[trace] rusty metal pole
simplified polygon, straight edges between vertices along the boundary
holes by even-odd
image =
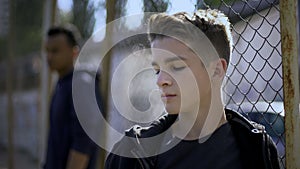
[[[286,169],[300,169],[300,130],[299,100],[298,61],[298,54],[297,17],[297,0],[280,0],[280,15],[281,35],[281,39],[283,71],[283,84],[284,98],[285,120],[285,126],[286,148]]]
[[[101,91],[103,98],[104,112],[104,116],[106,119],[108,112],[109,114],[109,101],[110,77],[111,62],[112,56],[112,51],[109,51],[104,57],[101,63],[101,68],[102,66],[101,73]],[[106,9],[107,11],[106,24],[112,24],[111,22],[115,19],[116,11],[115,7],[116,5],[116,0],[106,0]],[[113,30],[110,30],[109,27],[106,27],[105,44],[105,48],[107,48],[107,46],[111,46],[113,34]],[[99,157],[97,162],[98,164],[98,168],[100,169],[104,168],[106,153],[105,151],[101,149]],[[102,134],[107,136],[105,125],[102,125],[103,130],[101,131],[106,132]]]

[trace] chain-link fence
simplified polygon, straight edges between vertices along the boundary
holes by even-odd
[[[233,26],[232,29],[234,44],[233,53],[224,84],[224,92],[226,95],[226,100],[227,107],[235,109],[249,119],[265,125],[267,131],[272,137],[279,151],[281,165],[285,167],[285,146],[286,148],[284,125],[283,88],[282,57],[281,46],[280,17],[279,0],[199,0],[195,8],[203,8],[207,7],[219,9],[228,15]],[[14,134],[16,138],[15,146],[23,148],[23,151],[27,153],[25,157],[29,157],[27,151],[34,157],[36,157],[32,163],[37,166],[37,160],[41,160],[38,144],[40,138],[46,137],[46,131],[38,131],[37,126],[43,123],[38,120],[47,110],[47,97],[42,97],[48,94],[47,81],[48,76],[45,76],[46,69],[46,65],[41,65],[39,53],[42,34],[36,33],[42,31],[40,26],[44,20],[51,17],[45,14],[45,18],[35,17],[34,24],[30,23],[37,27],[21,27],[15,31],[17,34],[19,46],[15,47],[14,69],[15,75],[11,79],[14,83],[12,87],[13,92],[12,101],[15,113],[15,117]],[[8,141],[7,138],[7,130],[8,123],[6,115],[7,108],[5,108],[7,102],[4,83],[7,76],[3,76],[0,80],[0,104],[3,109],[0,113],[0,118],[3,123],[0,123],[0,133],[3,133],[0,139],[0,145],[6,145]],[[7,18],[0,22],[1,27],[0,34],[0,39],[3,49],[7,47],[3,40],[3,35],[10,33],[6,29],[9,20],[7,16],[9,0],[1,0],[0,7],[0,18]],[[5,59],[6,53],[2,51],[2,59],[0,65],[0,70],[6,74],[5,71],[8,65]],[[17,16],[23,16],[23,9],[27,9],[26,5],[19,3],[16,7],[18,12]],[[121,54],[114,54],[119,56],[114,58],[112,66],[117,65]],[[20,165],[26,166],[21,163],[21,157],[16,156],[15,160]],[[25,19],[19,18],[29,23],[27,17],[31,18],[31,15],[24,15]],[[188,3],[192,6],[196,0],[190,0],[190,2],[180,2],[183,3]],[[174,2],[170,0],[170,7],[175,9]],[[36,1],[36,9],[40,7],[39,3],[44,1]],[[31,39],[34,43],[25,42],[26,38]],[[31,48],[23,44],[33,44]],[[4,164],[0,157],[0,167]],[[30,33],[27,29],[34,31],[35,33]],[[42,16],[43,10],[38,12]],[[33,34],[39,37],[32,38]],[[143,101],[141,98],[137,98],[138,101]],[[50,9],[44,8],[50,11],[51,5],[48,5]],[[24,32],[29,32],[28,37]],[[24,41],[19,41],[21,36]],[[40,111],[38,104],[42,107]],[[140,102],[135,103],[140,106]],[[120,120],[115,122],[120,124]],[[46,23],[45,28],[49,27]],[[44,101],[39,100],[41,97]],[[42,132],[43,136],[39,137]],[[44,13],[48,13],[45,9]]]
[[[280,28],[280,19],[279,0],[232,0],[210,1],[208,0],[199,5],[204,7],[207,6],[219,9],[229,16],[232,26],[234,45],[232,57],[229,65],[223,91],[226,95],[226,103],[227,107],[235,109],[249,119],[257,122],[263,124],[277,146],[280,158],[281,165],[285,167],[285,148],[284,125],[283,90],[282,62]]]

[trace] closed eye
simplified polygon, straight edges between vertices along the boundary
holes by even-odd
[[[176,61],[172,62],[172,64],[170,66],[171,70],[175,71],[179,71],[185,69],[187,66],[185,62],[181,61]]]
[[[152,63],[152,67],[156,75],[158,75],[160,72],[160,68],[157,63],[153,62]]]
[[[152,67],[156,75],[158,75],[160,72],[160,67],[158,65],[154,64],[153,63]]]
[[[155,75],[158,75],[160,73],[160,69],[154,69]]]
[[[171,68],[175,71],[179,71],[182,70],[187,66],[183,66],[179,67],[174,66]]]

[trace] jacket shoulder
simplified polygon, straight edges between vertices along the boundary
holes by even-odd
[[[255,168],[260,167],[266,169],[278,169],[280,168],[276,146],[270,137],[266,132],[264,126],[255,122],[249,120],[240,114],[232,110],[226,109],[225,111],[227,120],[231,124],[233,132],[235,136],[239,146],[242,152],[243,162],[247,166],[251,168]],[[253,163],[254,160],[257,163]],[[256,158],[256,160],[253,159]]]
[[[242,127],[250,132],[257,133],[265,133],[265,127],[262,125],[255,122],[249,120],[240,114],[232,110],[228,109],[225,110],[226,118],[230,124],[235,127],[236,126]]]
[[[159,135],[168,129],[177,119],[177,115],[169,115],[167,114],[162,116],[158,119],[150,124],[149,126],[143,127],[139,125],[135,125],[129,129],[125,131],[125,136],[118,142],[114,145],[113,150],[108,156],[105,163],[105,169],[121,169],[130,168],[134,169],[145,168],[147,169],[154,165],[153,157],[151,157],[151,154],[155,154],[156,149],[150,144],[154,144],[150,142],[144,142],[144,140],[138,138],[145,138]],[[132,158],[123,156],[122,155],[126,154]],[[160,139],[163,137],[158,137],[156,139]],[[147,143],[147,146],[143,145]],[[161,141],[157,140],[155,141]]]
[[[162,133],[171,127],[173,123],[177,120],[178,115],[175,115],[165,114],[158,119],[151,123],[149,126],[143,127],[139,125],[135,125],[129,129],[125,131],[125,135],[131,137],[143,138],[152,137]]]

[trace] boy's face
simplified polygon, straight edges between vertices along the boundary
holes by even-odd
[[[68,42],[66,36],[62,34],[57,34],[59,35],[52,36],[47,38],[46,44],[47,58],[49,67],[53,70],[60,72],[68,71],[69,68],[73,66],[74,53],[74,49]]]
[[[157,75],[157,84],[161,92],[161,96],[163,103],[164,101],[166,111],[170,114],[177,114],[180,112],[187,112],[194,111],[199,108],[200,110],[204,108],[209,108],[210,104],[211,96],[211,87],[209,75],[205,67],[202,63],[200,58],[190,49],[185,45],[179,41],[172,38],[163,38],[154,40],[151,45],[152,49],[153,60],[152,64],[155,71]]]

